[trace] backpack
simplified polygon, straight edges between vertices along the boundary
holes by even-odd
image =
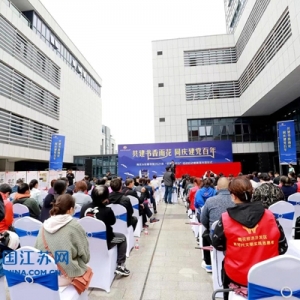
[[[298,239],[296,240],[300,239],[300,216],[298,217],[297,218],[295,224],[295,236],[294,238],[295,240]]]

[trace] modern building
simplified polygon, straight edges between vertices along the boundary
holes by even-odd
[[[233,140],[234,161],[242,161],[244,172],[278,169],[277,121],[288,120],[295,120],[298,161],[300,156],[300,0],[224,0],[227,34],[156,41],[153,42],[153,73],[155,124],[155,142],[173,142],[211,140]]]
[[[114,154],[110,154],[112,155],[99,155],[79,156],[75,156],[74,159],[74,169],[82,171],[85,171],[85,174],[89,175],[91,177],[101,178],[107,174],[107,172],[111,172],[112,176],[116,176],[118,173],[118,156]]]
[[[17,163],[18,169],[33,163],[37,169],[47,164],[49,157],[51,134],[61,134],[66,136],[64,159],[65,164],[73,164],[73,157],[77,155],[99,153],[101,145],[101,136],[89,133],[89,125],[100,129],[102,125],[101,112],[101,79],[96,72],[53,18],[39,0],[0,0],[0,170],[14,170]]]
[[[102,141],[100,154],[116,154],[116,144],[115,140],[111,134],[111,132],[110,128],[104,125],[102,125]]]

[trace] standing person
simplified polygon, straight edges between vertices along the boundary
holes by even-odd
[[[250,203],[253,188],[249,180],[241,177],[232,180],[229,184],[229,191],[236,206],[227,209],[227,212],[223,213],[214,231],[212,242],[213,246],[219,251],[225,252],[225,258],[223,264],[223,284],[225,290],[232,283],[246,288],[248,283],[247,277],[249,269],[254,265],[267,259],[281,255],[287,251],[288,247],[284,232],[281,226],[274,216],[272,212],[264,208],[261,202]],[[224,294],[224,300],[228,300],[228,292]]]
[[[221,218],[222,213],[226,212],[227,209],[234,206],[229,190],[228,189],[229,181],[226,177],[221,177],[218,181],[217,188],[218,194],[208,199],[207,200],[202,210],[200,220],[203,226],[211,233],[211,228],[213,223]],[[208,273],[212,272],[210,251],[204,251],[204,261],[202,262],[202,266]],[[206,237],[203,237],[203,246],[211,246],[211,240],[207,234]]]
[[[167,167],[163,177],[165,187],[165,191],[164,200],[166,204],[172,204],[172,198],[173,186],[175,179],[174,173],[172,173],[170,167]]]
[[[113,232],[112,224],[113,226],[116,222],[116,219],[114,213],[110,207],[106,207],[109,202],[108,198],[109,194],[108,187],[101,185],[94,188],[91,194],[92,199],[92,203],[88,203],[83,206],[81,210],[81,214],[80,218],[86,217],[86,216],[95,218],[103,222],[106,226],[107,246],[109,250],[115,246],[117,246],[117,267],[114,273],[124,276],[130,276],[130,271],[125,267],[126,257],[127,243],[125,235],[120,233]]]
[[[17,193],[18,187],[22,184],[24,183],[22,179],[20,178],[16,181],[16,185],[14,187],[13,185],[12,192],[13,193]]]
[[[289,164],[289,168],[288,172],[290,173],[292,173],[290,172],[295,173],[295,170],[293,166],[291,165],[293,164]]]
[[[62,276],[64,275],[59,276],[59,286],[68,286],[71,282],[72,278],[84,275],[89,269],[87,265],[90,259],[89,244],[85,232],[80,224],[72,216],[75,211],[75,200],[70,194],[63,194],[58,197],[53,205],[53,207],[50,211],[51,217],[45,221],[39,232],[36,241],[35,248],[47,253],[46,251],[50,251],[54,257],[56,251],[66,251],[68,254],[67,259],[69,260],[60,262],[60,264],[68,277]]]
[[[7,184],[3,183],[5,184],[0,185],[0,201],[1,205],[3,202],[4,206],[5,214],[3,219],[0,222],[0,232],[6,231],[7,230],[11,230],[11,228],[13,221],[13,210],[12,203],[9,199],[9,195],[10,195],[12,191],[11,187]]]
[[[174,161],[175,160],[172,160],[170,166],[171,171],[175,176],[176,172],[176,165]]]
[[[18,191],[15,195],[15,200],[13,200],[13,204],[19,203],[17,204],[22,204],[28,207],[30,216],[31,217],[35,219],[39,219],[40,218],[40,214],[41,212],[38,204],[35,199],[31,198],[30,195],[30,191],[29,186],[27,183],[23,183],[18,187]]]
[[[70,170],[67,170],[66,178],[68,179],[69,185],[69,186],[73,186],[75,177],[72,171],[72,169],[68,169]]]
[[[59,196],[65,194],[67,187],[66,181],[64,180],[57,180],[54,184],[53,188],[54,190],[54,194],[48,194],[45,198],[43,202],[42,210],[41,211],[41,222],[43,222],[49,218],[50,216],[50,210],[52,209],[53,205]]]
[[[39,201],[40,195],[41,193],[39,189],[38,191],[38,181],[36,179],[32,179],[34,180],[31,180],[29,184],[30,192],[30,197],[34,199],[35,199],[38,204],[39,205],[40,205]]]
[[[280,174],[277,172],[275,172],[275,176],[273,182],[274,184],[279,185],[280,183]]]

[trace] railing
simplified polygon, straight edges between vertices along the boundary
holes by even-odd
[[[10,7],[13,12],[20,17],[22,21],[29,27],[31,27],[31,23],[23,13],[10,1],[8,0],[1,0],[9,7]]]

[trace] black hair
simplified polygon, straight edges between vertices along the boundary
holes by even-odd
[[[264,181],[270,181],[271,178],[270,177],[267,173],[261,173],[258,178]]]
[[[122,181],[120,179],[117,178],[113,179],[110,183],[110,185],[111,189],[115,192],[119,192],[120,190],[122,185]]]
[[[2,192],[4,194],[8,193],[10,194],[12,193],[12,189],[9,184],[3,183],[5,184],[1,184],[0,187],[0,192]]]
[[[29,187],[31,191],[33,187],[34,188],[36,185],[37,183],[38,185],[38,181],[35,179],[34,179],[30,181],[29,186]]]
[[[103,201],[107,199],[108,199],[109,195],[109,191],[107,186],[101,185],[100,186],[96,186],[93,190],[91,194],[91,197],[95,206],[103,206]]]
[[[18,193],[23,194],[25,194],[26,191],[29,191],[29,185],[26,183],[21,183],[18,187]]]
[[[57,180],[54,184],[53,188],[56,194],[60,195],[64,193],[67,187],[66,181],[64,180]]]

